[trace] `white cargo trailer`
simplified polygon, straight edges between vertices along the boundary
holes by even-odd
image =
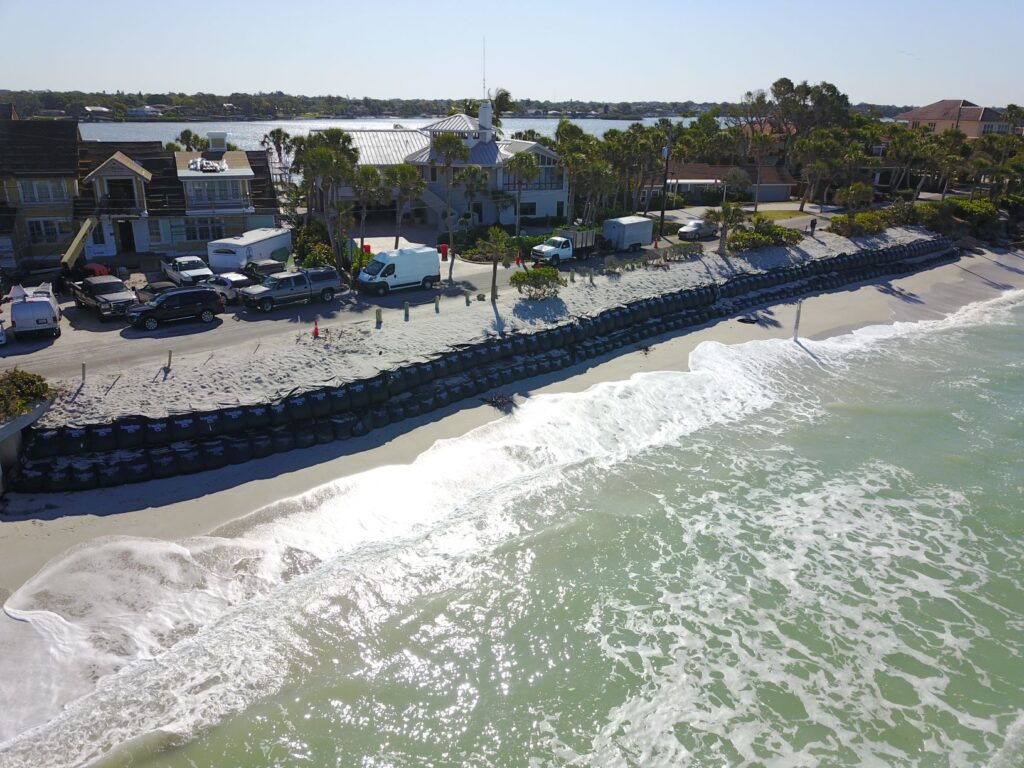
[[[219,239],[208,243],[208,262],[211,270],[218,273],[239,271],[249,262],[271,259],[285,262],[292,249],[292,230],[285,228],[262,228],[248,231],[238,236]]]
[[[653,220],[639,216],[627,216],[625,217],[606,220],[603,225],[603,235],[615,250],[620,251],[624,250],[637,251],[642,247],[651,243],[653,239]]]

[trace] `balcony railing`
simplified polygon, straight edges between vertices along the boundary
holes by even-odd
[[[139,205],[138,201],[131,197],[109,196],[103,196],[97,203],[96,208],[96,212],[109,214],[138,216],[145,210],[145,206]]]
[[[253,207],[251,196],[246,193],[237,197],[213,200],[198,198],[190,196],[186,197],[186,208],[190,211],[240,210],[247,209]]]
[[[559,190],[563,188],[563,182],[560,180],[549,182],[537,182],[525,183],[521,186],[523,191],[554,190]],[[504,180],[503,185],[503,190],[513,192],[517,190],[518,186],[515,181]]]

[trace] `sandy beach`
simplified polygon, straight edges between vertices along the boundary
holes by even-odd
[[[488,405],[467,406],[464,402],[421,418],[375,431],[362,438],[282,454],[208,473],[63,496],[9,496],[0,526],[0,598],[5,598],[52,558],[77,545],[104,536],[153,537],[174,540],[217,532],[230,535],[230,523],[276,500],[295,495],[335,479],[379,466],[408,463],[434,442],[459,435],[503,415]],[[959,261],[906,277],[863,284],[794,302],[757,310],[761,323],[751,325],[732,318],[680,335],[650,340],[647,348],[622,351],[552,375],[522,381],[502,389],[527,397],[553,392],[582,391],[598,382],[626,379],[639,371],[686,370],[690,352],[703,341],[734,344],[757,339],[780,338],[825,338],[870,325],[940,319],[971,303],[993,298],[1007,291],[1024,288],[1024,255],[1015,251],[965,253]]]

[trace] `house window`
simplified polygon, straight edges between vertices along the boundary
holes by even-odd
[[[934,122],[929,122],[927,125],[929,131],[933,131],[934,132],[936,128],[936,123]]]
[[[430,182],[436,183],[438,178],[437,175],[437,168],[431,165],[430,172]]]
[[[59,241],[62,235],[70,234],[71,230],[71,225],[70,221],[51,219],[29,219],[27,223],[30,241],[34,244],[45,243],[55,243]]]
[[[161,225],[159,220],[149,219],[147,223],[148,227],[150,242],[153,243],[162,243],[162,238]]]
[[[564,216],[564,201],[557,201],[556,216],[560,218]]]
[[[19,189],[22,203],[47,203],[55,201],[64,201],[68,200],[67,190],[62,179],[48,179],[44,180],[26,181],[19,182]]]
[[[208,241],[216,239],[220,239],[224,237],[223,218],[206,218],[189,218],[185,220],[185,239],[188,241]]]
[[[525,202],[520,204],[520,216],[536,216],[537,209],[535,202]]]
[[[916,121],[912,121],[911,126],[912,129],[916,129],[920,127],[920,121],[914,120]]]
[[[994,123],[984,123],[982,127],[982,134],[1001,133],[1008,133],[1008,125],[1005,123],[992,124]]]

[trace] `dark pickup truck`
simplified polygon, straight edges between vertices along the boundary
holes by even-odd
[[[80,282],[67,283],[77,307],[91,309],[103,320],[115,317],[124,317],[129,307],[138,303],[135,293],[126,287],[123,281],[112,275],[86,277]]]

